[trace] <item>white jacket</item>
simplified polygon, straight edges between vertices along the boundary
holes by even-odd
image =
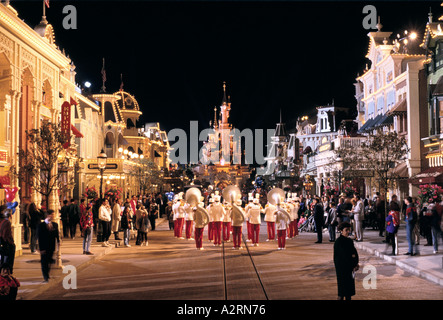
[[[185,220],[192,221],[194,220],[194,211],[190,204],[186,203],[184,206],[185,216]]]
[[[99,209],[99,219],[103,221],[111,221],[112,210],[111,209],[109,206],[107,207],[103,205],[101,205]]]
[[[256,204],[253,204],[249,209],[248,211],[249,221],[252,224],[261,224],[261,213],[262,209],[260,205]]]
[[[210,216],[212,221],[217,222],[222,221],[225,214],[225,210],[223,206],[218,202],[214,202],[208,211],[209,215]]]
[[[276,221],[275,216],[275,214],[274,214],[277,209],[276,206],[273,205],[269,203],[265,206],[264,212],[265,214],[264,221],[269,222],[274,222]]]

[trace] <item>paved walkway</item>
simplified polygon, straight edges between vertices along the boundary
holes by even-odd
[[[443,243],[441,246],[441,250],[439,254],[433,254],[433,247],[423,246],[425,242],[422,238],[420,247],[419,245],[420,255],[411,257],[404,255],[408,248],[406,240],[405,229],[401,227],[398,234],[399,244],[399,256],[391,256],[384,253],[391,253],[391,248],[386,248],[386,244],[382,242],[385,239],[378,235],[378,231],[368,230],[364,230],[364,242],[355,242],[355,246],[360,250],[364,250],[379,257],[397,265],[399,267],[435,283],[443,286]],[[60,268],[51,270],[51,280],[46,284],[42,283],[42,277],[40,265],[40,258],[39,254],[31,254],[25,244],[23,254],[15,259],[14,276],[20,281],[21,285],[18,292],[17,300],[32,300],[37,297],[43,292],[56,285],[60,285],[65,277],[70,273],[69,268],[65,268],[66,273]],[[114,245],[110,247],[102,247],[101,243],[97,243],[93,241],[91,248],[94,255],[82,255],[82,238],[63,240],[61,247],[63,266],[73,266],[78,270],[83,268],[104,256],[117,246],[122,245],[122,241],[109,240]],[[328,241],[328,236],[326,232],[324,235],[324,241]],[[163,223],[164,219],[158,219],[157,224]]]

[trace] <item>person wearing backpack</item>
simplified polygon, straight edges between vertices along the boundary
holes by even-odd
[[[406,234],[409,247],[408,252],[404,254],[413,256],[417,254],[417,246],[415,252],[414,254],[414,251],[415,242],[414,239],[414,233],[413,235],[414,230],[417,220],[417,213],[416,208],[412,200],[412,197],[408,196],[405,200],[406,208],[405,216],[406,224]]]
[[[400,208],[397,202],[393,201],[391,201],[390,206],[390,210],[386,219],[386,221],[387,243],[386,241],[387,247],[391,242],[392,246],[392,255],[396,255],[398,250],[397,243],[397,232],[399,227],[400,219]]]

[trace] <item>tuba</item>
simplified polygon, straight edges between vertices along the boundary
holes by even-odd
[[[195,208],[195,216],[196,214],[195,220],[197,220],[202,221],[202,225],[206,226],[209,222],[209,215],[205,208],[199,206],[200,201],[201,197],[201,192],[198,188],[194,187],[192,187],[186,191],[185,198],[186,203],[187,203],[193,208]]]
[[[236,186],[234,185],[230,185],[223,189],[223,196],[224,200],[231,204],[232,208],[232,219],[236,224],[240,224],[244,222],[245,218],[245,215],[241,207],[237,205],[237,201],[241,199],[241,193],[240,189]]]
[[[267,198],[269,202],[277,207],[277,211],[283,212],[290,220],[290,216],[286,210],[285,210],[281,207],[281,203],[284,202],[285,196],[285,191],[280,188],[275,188],[268,192]]]
[[[270,204],[271,203],[273,205],[278,206],[282,203],[282,199],[285,199],[285,192],[280,188],[274,188],[268,193],[267,198]]]

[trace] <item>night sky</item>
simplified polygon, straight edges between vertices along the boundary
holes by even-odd
[[[238,129],[275,128],[280,108],[288,130],[294,128],[297,117],[315,112],[315,107],[335,101],[335,106],[355,108],[354,83],[358,73],[362,74],[367,61],[365,57],[368,47],[368,31],[363,28],[363,7],[368,4],[375,5],[383,27],[382,31],[393,31],[395,35],[406,29],[419,33],[417,43],[421,42],[431,6],[435,21],[443,12],[440,2],[355,2],[283,1],[279,2],[243,1],[199,1],[189,2],[167,1],[51,1],[46,16],[55,29],[56,43],[72,58],[76,66],[78,84],[91,81],[93,94],[100,91],[102,61],[105,57],[107,78],[106,87],[109,94],[120,88],[120,74],[123,74],[124,90],[134,95],[144,113],[141,122],[158,122],[166,132],[174,128],[189,129],[189,121],[198,119],[200,130],[206,128],[213,117],[214,106],[220,106],[222,98],[222,85],[225,80],[232,103],[230,122]],[[42,1],[15,1],[10,2],[17,9],[20,18],[33,27],[41,21]],[[78,30],[65,30],[62,25],[64,5],[76,5]]]

